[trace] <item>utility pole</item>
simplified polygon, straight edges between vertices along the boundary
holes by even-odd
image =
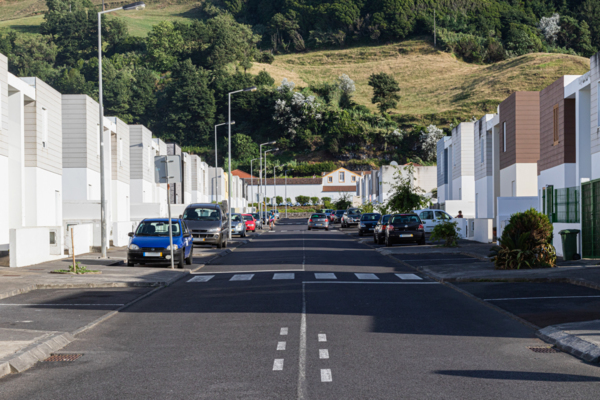
[[[434,49],[436,46],[436,11],[434,8]]]

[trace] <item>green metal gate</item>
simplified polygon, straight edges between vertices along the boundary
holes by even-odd
[[[582,198],[582,211],[581,215],[582,223],[582,257],[587,258],[600,258],[600,179],[588,182],[582,184],[581,188]]]

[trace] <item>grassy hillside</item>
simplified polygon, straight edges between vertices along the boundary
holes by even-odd
[[[340,74],[348,74],[356,83],[355,101],[376,111],[375,105],[371,104],[372,91],[367,83],[370,73],[385,72],[394,75],[400,84],[402,98],[398,108],[391,113],[402,115],[407,122],[438,123],[456,118],[464,120],[491,111],[512,92],[520,90],[539,90],[563,75],[578,75],[589,71],[589,59],[570,55],[538,53],[530,54],[491,65],[479,65],[462,62],[452,55],[435,49],[425,40],[410,40],[397,44],[336,50],[331,50],[276,56],[273,65],[256,63],[250,72],[257,73],[264,69],[272,75],[278,84],[284,78],[294,81],[298,87],[324,81],[334,81]]]
[[[203,2],[195,0],[148,0],[146,10],[136,12],[117,12],[111,15],[117,15],[126,20],[132,35],[145,36],[152,26],[163,20],[183,21],[198,17],[200,13],[199,5]],[[43,21],[43,12],[47,11],[45,0],[0,0],[0,29],[11,29],[24,33],[39,33],[39,26]],[[117,7],[124,2],[105,0],[105,7]],[[102,0],[90,0],[95,4],[101,4]]]

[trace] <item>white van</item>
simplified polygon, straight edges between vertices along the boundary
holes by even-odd
[[[420,210],[413,210],[414,213],[418,214],[423,223],[424,227],[425,233],[431,233],[436,225],[445,221],[453,221],[454,218],[444,211],[435,209],[424,209]]]

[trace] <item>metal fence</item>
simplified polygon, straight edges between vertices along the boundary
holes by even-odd
[[[553,186],[549,186],[543,190],[543,211],[548,217],[551,223],[580,223],[579,197],[579,187],[564,188],[558,189],[554,189]]]

